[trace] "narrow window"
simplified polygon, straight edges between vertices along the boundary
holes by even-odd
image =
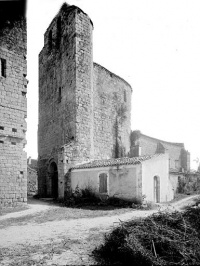
[[[2,126],[0,126],[0,130],[4,130],[4,127]]]
[[[58,49],[60,45],[61,35],[61,17],[59,17],[57,21],[57,41],[56,39],[57,43],[56,41],[57,45],[57,47]]]
[[[16,128],[12,128],[12,132],[17,132],[17,129]]]
[[[127,102],[127,97],[125,89],[124,92],[124,102]]]
[[[103,173],[99,174],[99,193],[106,193],[108,192],[107,185],[107,175],[106,173]]]
[[[61,94],[61,87],[59,87],[58,96],[58,102],[61,102],[62,95]]]
[[[48,39],[48,43],[49,49],[52,49],[52,30],[49,31]]]
[[[5,59],[1,59],[1,75],[2,77],[6,77],[6,60]]]

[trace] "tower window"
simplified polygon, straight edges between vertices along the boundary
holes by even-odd
[[[6,77],[6,60],[5,59],[1,59],[1,75],[2,77]]]
[[[61,92],[61,87],[59,87],[58,96],[58,102],[61,102],[62,95]]]
[[[124,102],[127,102],[127,97],[125,89],[124,92]]]
[[[48,39],[48,43],[49,49],[52,49],[52,30],[49,31]]]
[[[61,35],[61,17],[59,17],[57,21],[57,41],[56,39],[57,43],[56,41],[57,45],[57,47],[58,49],[60,45]]]

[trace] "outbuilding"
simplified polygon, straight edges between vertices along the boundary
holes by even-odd
[[[71,187],[73,192],[78,187],[82,189],[89,187],[97,194],[101,197],[110,197],[114,196],[120,198],[127,199],[140,198],[144,197],[148,201],[152,201],[157,203],[173,200],[173,192],[169,180],[169,159],[168,154],[157,154],[153,155],[130,158],[124,158],[101,160],[97,160],[83,164],[74,166],[68,174],[67,182],[67,187]]]

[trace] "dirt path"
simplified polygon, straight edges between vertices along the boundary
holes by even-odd
[[[32,222],[26,224],[9,226],[0,230],[0,247],[1,251],[0,258],[0,265],[4,266],[7,265],[75,265],[90,265],[95,263],[90,255],[95,246],[99,245],[103,239],[104,233],[107,232],[120,223],[120,221],[124,221],[138,217],[144,217],[153,213],[157,210],[143,211],[133,210],[124,214],[107,217],[86,218],[46,222],[39,224]],[[29,215],[31,212],[37,214],[39,212],[43,212],[50,208],[60,208],[55,206],[45,205],[39,205],[35,206],[32,206],[31,209],[23,211],[19,213],[14,213],[0,217],[0,221],[13,217]],[[192,196],[167,206],[169,205],[162,206],[162,208],[179,209],[189,203],[191,203],[194,196]]]

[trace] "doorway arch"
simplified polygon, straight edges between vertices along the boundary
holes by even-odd
[[[58,173],[57,164],[54,162],[52,162],[49,167],[49,171],[51,179],[51,197],[56,198],[58,198]]]
[[[154,199],[155,203],[159,203],[160,201],[160,177],[158,176],[154,176]]]

